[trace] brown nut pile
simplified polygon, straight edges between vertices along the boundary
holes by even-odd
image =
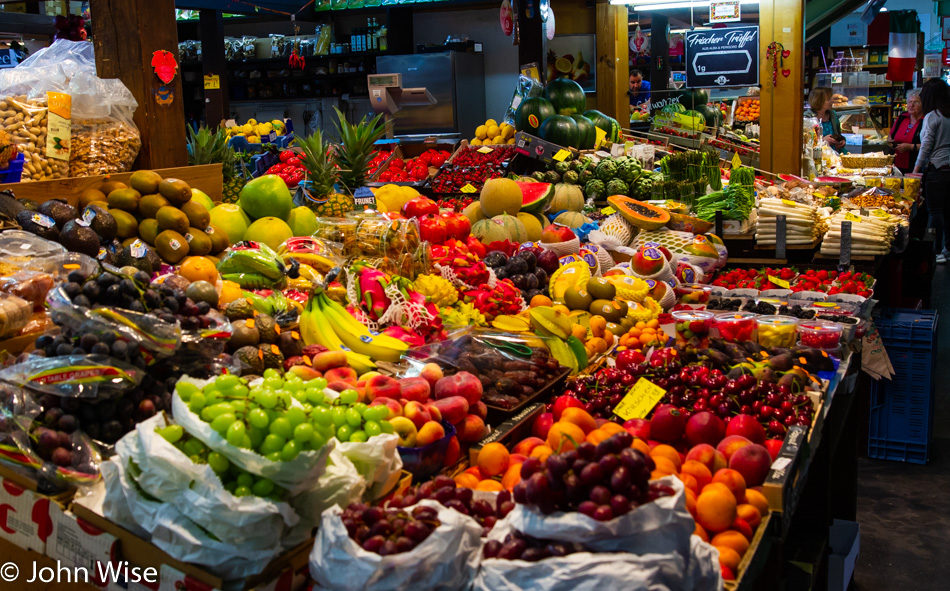
[[[141,147],[140,133],[135,126],[118,120],[110,119],[74,119],[72,123],[69,171],[70,176],[90,176],[129,171]]]

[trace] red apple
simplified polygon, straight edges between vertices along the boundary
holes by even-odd
[[[781,449],[783,444],[783,440],[777,439],[769,439],[764,442],[764,444],[770,455],[773,461],[777,458]]]
[[[427,241],[432,244],[440,244],[446,240],[447,232],[445,221],[440,216],[429,214],[419,218],[420,236],[422,240]]]
[[[739,435],[745,437],[754,443],[763,444],[766,438],[766,433],[764,428],[755,416],[740,414],[732,417],[727,425],[725,435]]]
[[[546,441],[548,432],[554,423],[553,413],[545,412],[539,414],[532,425],[532,435]]]
[[[558,397],[555,401],[552,410],[553,417],[555,421],[559,420],[564,410],[571,407],[583,408],[584,404],[578,399],[576,397],[564,394]]]
[[[632,435],[640,438],[644,440],[650,440],[650,420],[642,418],[638,418],[636,419],[631,419],[624,422],[622,426]]]
[[[553,243],[568,242],[576,238],[576,236],[572,230],[568,227],[560,224],[550,224],[544,228],[541,235],[541,243]]]

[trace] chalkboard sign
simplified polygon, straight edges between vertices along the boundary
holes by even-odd
[[[686,31],[685,47],[687,87],[713,87],[750,86],[758,84],[759,70],[758,56],[759,52],[759,26],[737,26],[707,30]]]

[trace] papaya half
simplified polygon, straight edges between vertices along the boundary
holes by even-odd
[[[665,226],[670,220],[670,213],[658,207],[621,195],[614,195],[607,198],[607,202],[629,223],[645,230],[654,230]]]

